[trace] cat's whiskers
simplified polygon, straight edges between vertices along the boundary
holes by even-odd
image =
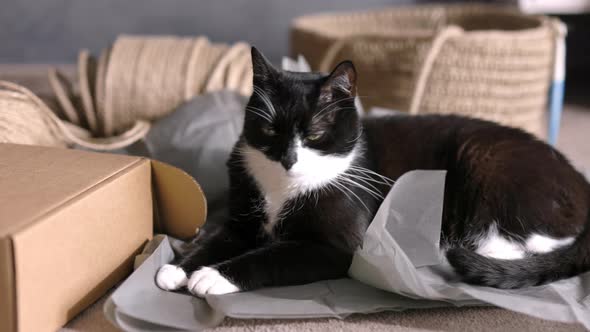
[[[272,123],[273,122],[271,117],[262,110],[261,109],[250,106],[247,106],[246,109],[248,111],[251,113],[260,117],[266,121],[270,123]]]
[[[347,98],[342,98],[335,101],[331,103],[323,108],[318,112],[314,115],[313,115],[312,119],[316,119],[320,116],[331,107],[336,105],[341,102],[344,101],[356,98],[357,97],[345,97]],[[355,107],[354,109],[356,109]]]
[[[355,143],[362,137],[363,133],[363,127],[361,126],[359,130],[359,134],[353,139],[346,142],[350,143]]]
[[[342,186],[344,186],[336,181],[333,181],[335,182],[331,182],[328,186],[327,184],[326,188],[332,187],[336,189],[347,197],[349,201],[353,202],[353,200],[351,196],[346,192],[343,189],[342,191]]]
[[[355,187],[360,189],[369,194],[375,198],[379,199],[383,199],[383,196],[377,191],[372,190],[361,184],[351,179],[344,176],[340,177],[340,180],[345,181],[345,182],[350,184]]]
[[[330,183],[340,188],[345,190],[355,197],[362,206],[370,213],[370,210],[360,197],[344,184],[339,182],[339,179],[335,179],[337,180]],[[347,195],[351,201],[353,200]]]
[[[259,111],[265,113],[266,113],[266,110],[256,107],[254,106],[248,105],[247,104],[246,109],[250,109]]]
[[[341,175],[344,176],[349,177],[362,182],[366,185],[371,187],[372,189],[373,190],[379,193],[380,191],[378,188],[369,181],[370,179],[354,174],[349,173],[345,173]],[[376,182],[379,183],[384,184],[381,182]]]
[[[392,184],[390,182],[386,182],[382,180],[375,178],[375,177],[365,173],[348,173],[366,181],[368,181],[372,183],[384,185],[388,187],[391,187]]]
[[[387,177],[368,169],[360,166],[352,165],[351,165],[349,169],[356,172],[363,173],[366,175],[372,175],[377,177],[390,184],[390,185],[397,182]]]
[[[270,99],[264,90],[259,87],[254,85],[253,88],[253,92],[256,93],[266,106],[268,109],[270,113],[271,111],[272,116],[276,116],[276,111],[270,100]]]

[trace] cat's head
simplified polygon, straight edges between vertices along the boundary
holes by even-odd
[[[281,165],[287,174],[304,176],[323,167],[333,167],[338,168],[336,164],[341,161],[350,162],[361,133],[360,119],[355,106],[356,84],[356,71],[351,61],[341,62],[330,74],[310,73],[299,73],[284,71],[274,68],[256,48],[252,48],[252,61],[254,73],[254,91],[246,108],[243,137],[250,148],[262,153],[269,160]],[[338,174],[338,169],[333,169],[334,174]]]

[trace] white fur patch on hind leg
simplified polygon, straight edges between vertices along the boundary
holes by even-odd
[[[171,290],[176,290],[182,287],[187,285],[187,276],[183,269],[177,266],[169,264],[166,264],[159,269],[156,276],[156,282],[159,287],[164,290],[170,291]]]
[[[519,259],[524,258],[525,254],[524,248],[519,244],[508,239],[499,234],[497,227],[494,223],[485,235],[479,240],[478,247],[476,250],[477,253],[483,256],[500,259]]]
[[[560,239],[553,238],[548,236],[544,236],[539,234],[532,234],[526,241],[526,247],[527,251],[535,253],[545,253],[550,252],[560,247],[572,244],[575,238],[571,237]]]
[[[202,268],[194,272],[191,276],[188,282],[187,287],[190,292],[196,296],[203,297],[207,294],[219,295],[240,292],[239,288],[221,275],[217,269],[209,267],[202,267]]]

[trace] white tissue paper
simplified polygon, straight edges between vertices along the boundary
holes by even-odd
[[[155,286],[154,277],[159,267],[173,260],[174,255],[173,246],[179,251],[183,249],[179,241],[165,238],[153,253],[113,294],[105,306],[107,317],[116,325],[127,331],[144,331],[170,329],[184,329],[195,330],[216,325],[226,316],[237,318],[286,318],[343,317],[355,313],[369,313],[388,310],[400,311],[406,309],[472,305],[494,305],[545,319],[566,322],[579,322],[590,328],[590,273],[542,286],[516,290],[504,290],[475,286],[447,280],[448,266],[439,250],[439,239],[444,192],[445,171],[412,171],[399,178],[390,191],[365,235],[362,247],[357,250],[349,271],[350,278],[322,281],[306,285],[265,289],[219,296],[209,295],[204,301],[185,292],[166,292]]]

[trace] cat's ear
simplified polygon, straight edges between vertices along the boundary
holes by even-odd
[[[257,48],[253,47],[251,49],[252,67],[253,69],[254,83],[266,81],[274,77],[276,73],[276,69],[273,66]]]
[[[356,97],[356,78],[357,76],[355,67],[351,61],[343,61],[335,67],[322,86],[321,90],[320,99],[325,102],[342,98],[351,97]]]

